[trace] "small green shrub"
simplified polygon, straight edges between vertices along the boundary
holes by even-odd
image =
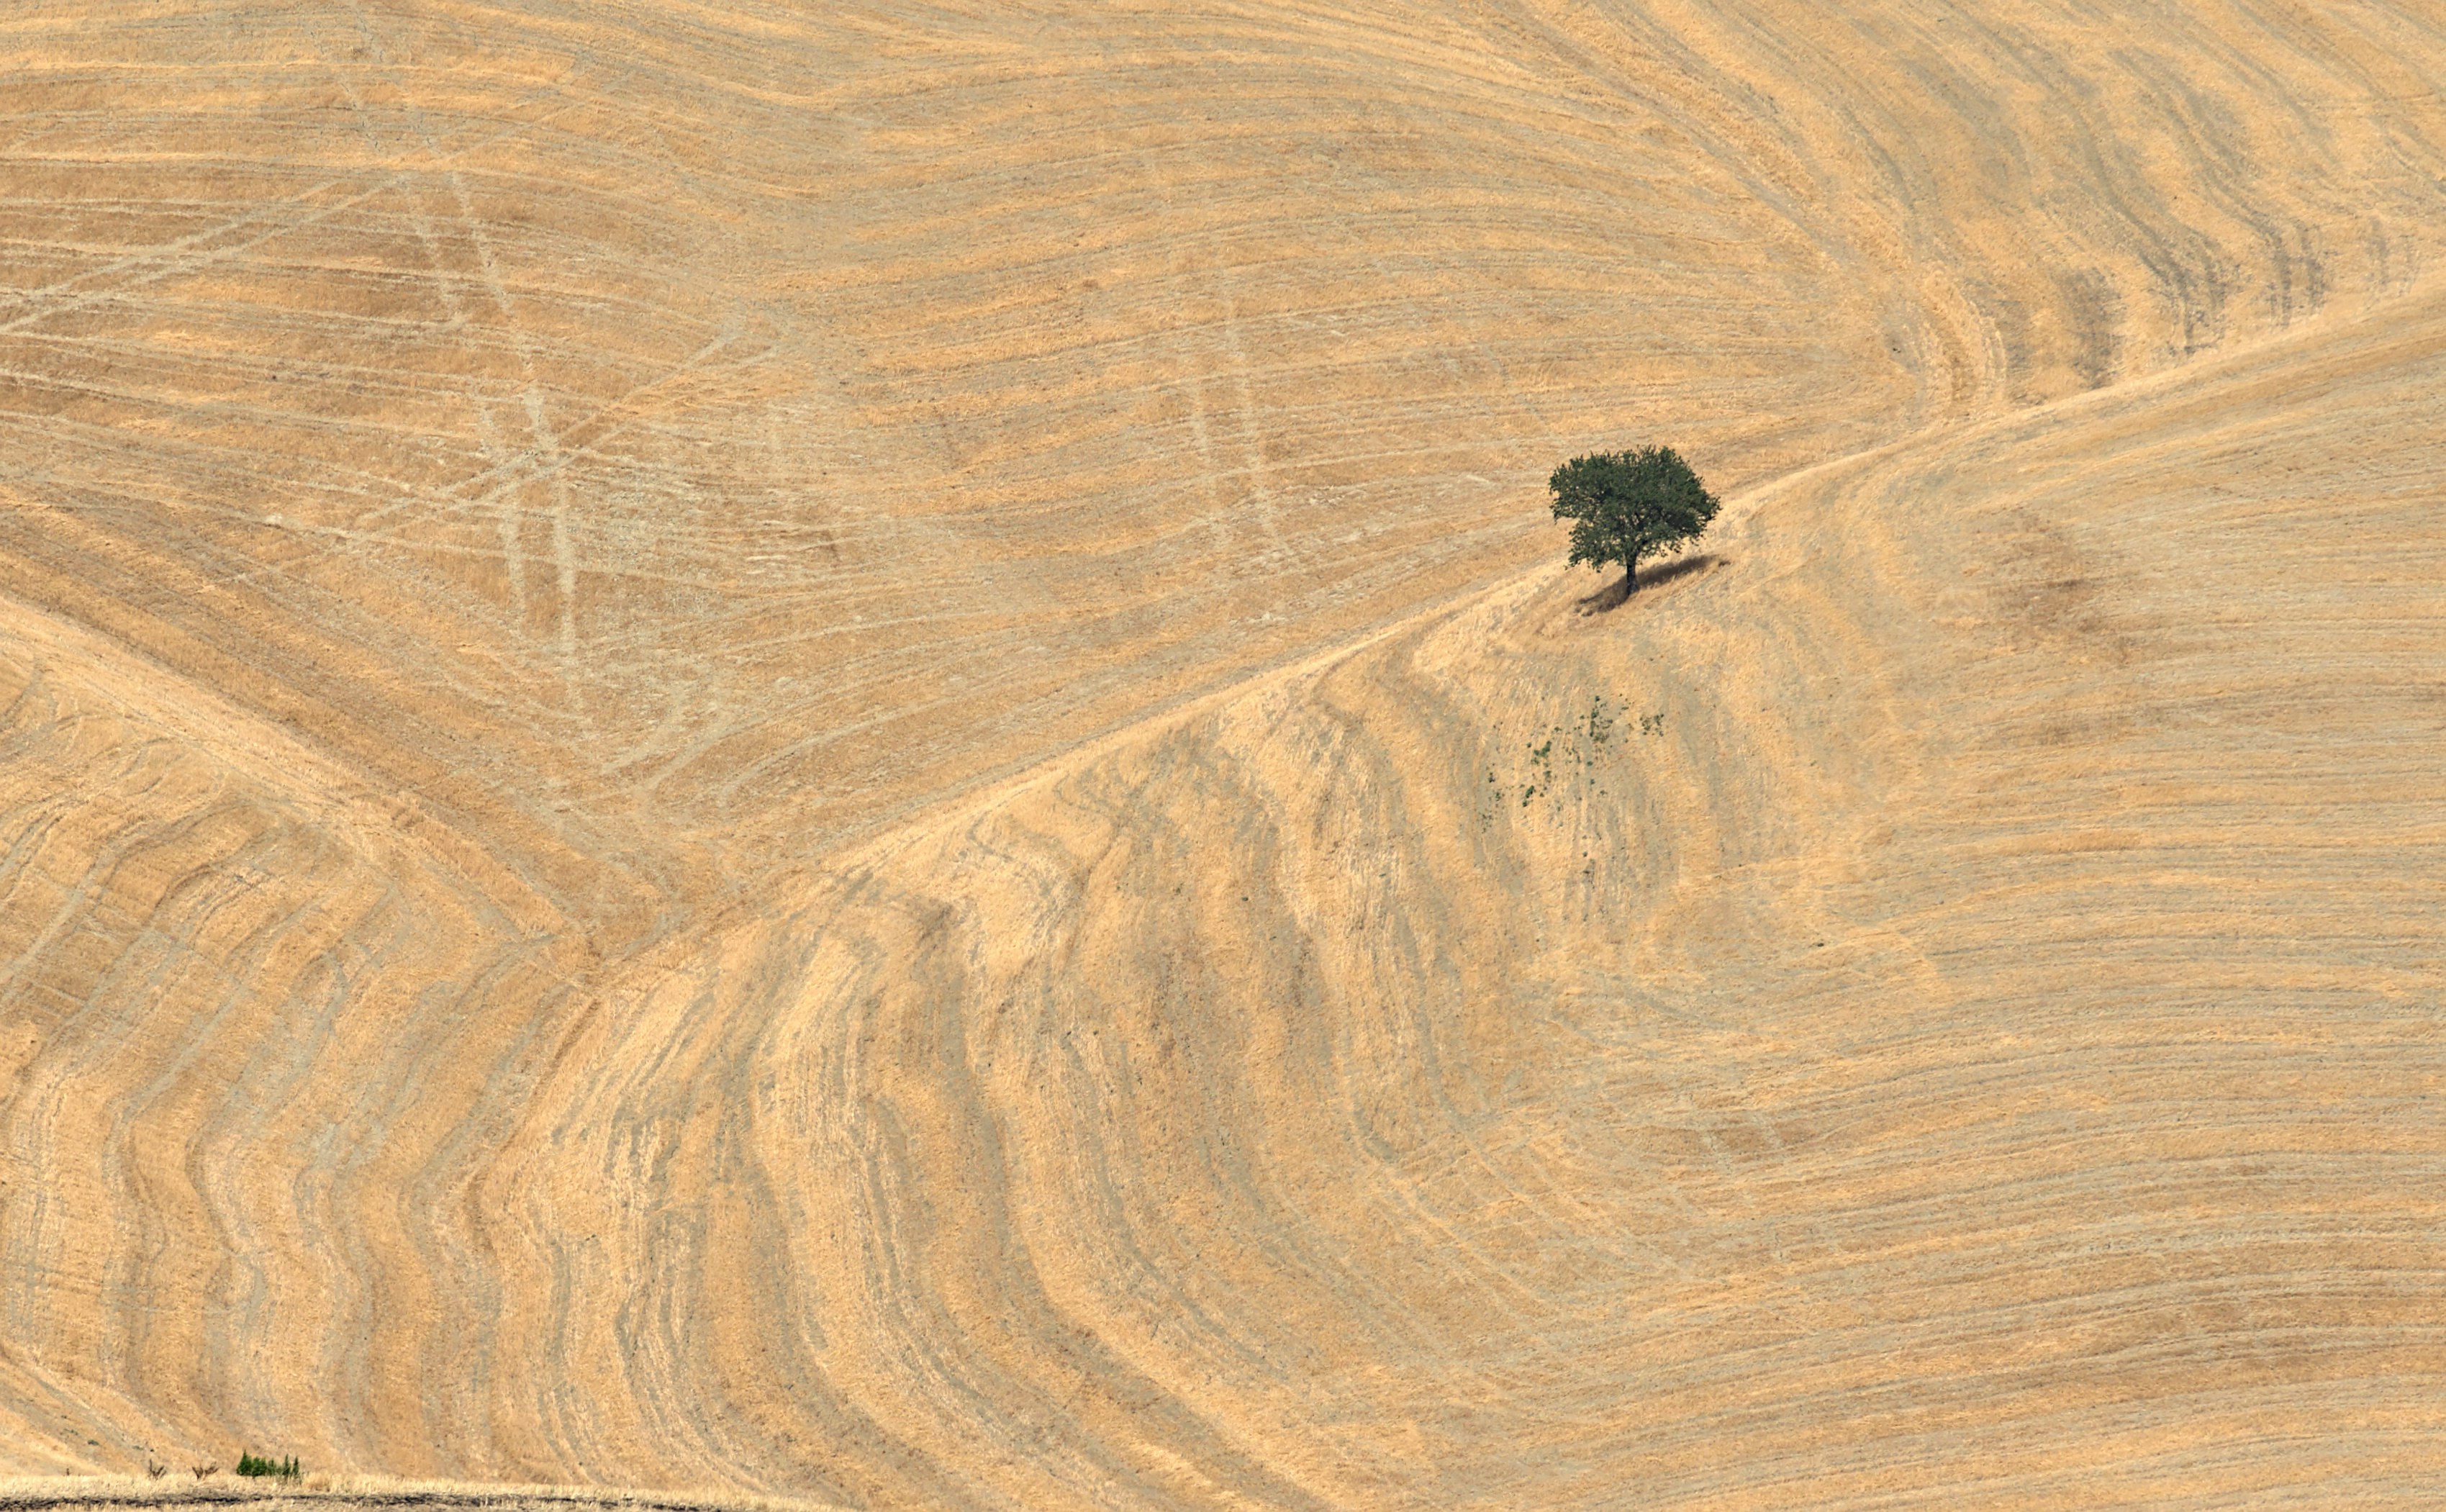
[[[240,1456],[235,1472],[242,1477],[276,1477],[286,1479],[297,1479],[302,1472],[297,1459],[293,1456],[282,1461],[254,1456],[247,1453]]]

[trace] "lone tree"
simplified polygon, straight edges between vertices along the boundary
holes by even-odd
[[[1572,520],[1570,564],[1587,563],[1599,569],[1617,561],[1626,567],[1625,596],[1636,591],[1639,559],[1679,547],[1699,538],[1717,513],[1720,503],[1683,459],[1669,447],[1642,447],[1634,450],[1581,456],[1559,466],[1550,478],[1554,519]]]

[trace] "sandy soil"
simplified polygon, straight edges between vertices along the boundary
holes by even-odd
[[[0,22],[0,1466],[48,1477],[263,1450],[389,1474],[766,1493],[862,1506],[2424,1503],[2446,1483],[2441,992],[2446,924],[2446,532],[2435,440],[2446,424],[2446,21],[2421,7],[2211,4],[2111,18],[2070,4],[1096,8],[154,4],[122,11],[27,0]],[[1591,615],[1539,497],[1561,455],[1671,439],[1734,498],[1706,555]]]

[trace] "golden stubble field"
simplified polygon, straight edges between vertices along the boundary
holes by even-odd
[[[0,19],[0,1467],[43,1476],[285,1449],[319,1466],[478,1481],[707,1488],[868,1506],[2423,1503],[2446,1484],[2446,16],[2423,5],[1152,7],[22,3]],[[1732,500],[1706,554],[1610,614],[1580,614],[1541,481],[1571,451],[1652,439],[1679,444]]]

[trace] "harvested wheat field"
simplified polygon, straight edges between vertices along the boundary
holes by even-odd
[[[0,1508],[875,1508],[2437,1505],[2446,1484],[2446,18],[2434,3],[1676,0],[1335,6],[346,0],[12,0],[0,13]],[[1728,500],[1708,539],[1621,604],[1563,558],[1544,480],[1568,455],[1670,443]],[[192,1477],[246,1450],[301,1457],[306,1484]]]
[[[389,1512],[426,1508],[436,1512],[839,1512],[824,1504],[749,1494],[706,1496],[580,1486],[405,1481],[395,1478],[327,1473],[246,1480],[221,1479],[224,1466],[211,1465],[208,1474],[174,1473],[162,1465],[160,1475],[0,1478],[0,1507],[9,1512]]]

